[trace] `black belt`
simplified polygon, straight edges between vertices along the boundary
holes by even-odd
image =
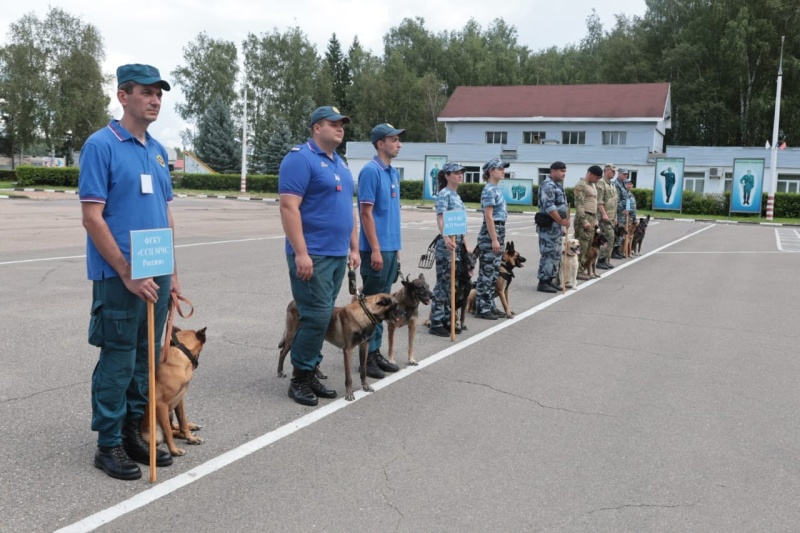
[[[493,221],[496,226],[503,226],[505,225],[505,221]],[[484,220],[484,224],[485,226],[485,222]]]

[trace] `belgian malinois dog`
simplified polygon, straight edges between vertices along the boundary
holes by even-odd
[[[374,392],[366,379],[366,361],[368,350],[368,344],[378,322],[385,320],[392,322],[401,320],[402,312],[398,310],[398,301],[390,294],[380,293],[369,296],[358,295],[354,301],[343,307],[335,307],[325,336],[325,340],[343,350],[345,372],[346,400],[351,401],[355,399],[351,375],[351,352],[354,347],[359,346],[361,389],[366,392]],[[300,317],[296,303],[292,300],[287,307],[285,331],[279,344],[280,352],[278,367],[278,377],[285,377],[283,370],[285,357],[290,350],[299,325]]]
[[[513,270],[524,266],[526,259],[522,256],[515,249],[513,241],[508,241],[505,246],[501,261],[498,277],[495,288],[496,294],[500,297],[506,318],[512,318],[516,314],[511,310],[508,296],[509,292],[509,287],[514,277]],[[475,314],[476,310],[476,289],[473,288],[470,292],[468,300],[468,310],[471,314]]]
[[[205,441],[191,432],[202,428],[188,421],[185,408],[185,396],[198,363],[198,359],[206,341],[206,327],[199,330],[181,330],[177,327],[173,327],[169,350],[164,352],[156,372],[156,420],[170,452],[174,456],[182,456],[187,452],[175,445],[174,438],[184,439],[191,444],[201,444]],[[142,421],[142,431],[143,437],[148,443],[150,438],[149,417],[145,416]],[[171,422],[171,415],[174,410],[178,424],[174,427]]]
[[[405,280],[401,279],[402,287],[392,295],[398,300],[398,307],[403,313],[402,317],[398,322],[388,322],[388,344],[389,348],[388,359],[390,363],[395,363],[394,341],[395,329],[408,326],[408,364],[414,367],[418,364],[414,356],[414,346],[416,331],[416,323],[419,316],[418,308],[420,303],[428,305],[432,298],[432,292],[422,273],[412,281],[408,275]]]

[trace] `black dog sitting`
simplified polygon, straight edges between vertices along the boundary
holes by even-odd
[[[645,218],[640,218],[638,223],[634,231],[634,234],[632,239],[631,250],[632,255],[641,255],[641,247],[650,218],[650,214]]]
[[[466,330],[465,319],[469,294],[473,287],[472,279],[477,261],[477,257],[475,253],[468,251],[462,242],[459,251],[459,260],[456,265],[455,300],[455,307],[452,315],[457,316],[460,308],[460,319],[456,326],[456,331]],[[449,323],[444,327],[449,330]]]

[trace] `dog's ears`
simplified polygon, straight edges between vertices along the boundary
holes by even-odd
[[[512,254],[514,253],[514,242],[512,241],[510,241],[506,243],[506,251]]]
[[[417,278],[420,279],[424,281],[425,281],[424,273],[420,273],[419,277]]]
[[[196,334],[196,338],[203,344],[205,344],[206,340],[206,327],[203,327],[203,328],[197,331]]]
[[[182,330],[179,327],[175,326],[174,325],[172,329],[174,333],[180,332]]]

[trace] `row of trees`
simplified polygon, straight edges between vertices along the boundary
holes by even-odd
[[[379,56],[363,48],[356,37],[345,51],[334,33],[321,56],[299,27],[249,35],[239,44],[214,38],[203,32],[184,47],[184,64],[169,74],[186,96],[176,109],[182,118],[197,125],[196,139],[188,130],[183,134],[184,146],[190,146],[216,170],[239,170],[243,85],[246,90],[251,170],[261,173],[274,173],[287,149],[307,136],[307,117],[316,105],[334,104],[354,119],[346,139],[364,141],[374,124],[386,121],[407,129],[406,141],[444,142],[444,130],[435,118],[458,85],[630,83],[667,81],[672,83],[672,129],[667,136],[668,144],[761,146],[771,135],[780,41],[785,34],[784,83],[781,123],[791,145],[800,120],[800,35],[794,30],[800,20],[800,9],[793,0],[648,0],[644,17],[617,16],[613,28],[605,29],[594,11],[587,19],[587,35],[578,43],[535,51],[520,43],[516,28],[500,18],[483,27],[472,19],[460,30],[435,33],[426,28],[423,18],[405,19],[384,36],[384,48]],[[76,145],[106,120],[107,100],[102,91],[102,42],[96,30],[56,8],[41,22],[31,14],[12,25],[11,42],[0,50],[0,105],[7,134],[19,145],[42,135],[52,146],[63,132],[72,130]]]

